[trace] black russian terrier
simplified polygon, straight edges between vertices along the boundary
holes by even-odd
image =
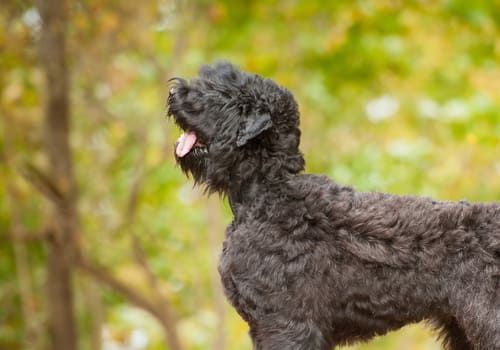
[[[168,99],[169,113],[184,133],[175,145],[176,158],[182,169],[210,192],[218,192],[228,197],[235,218],[227,229],[219,269],[227,298],[249,325],[255,350],[329,350],[337,346],[366,340],[411,323],[427,320],[440,329],[444,347],[449,350],[500,350],[500,204],[435,201],[431,199],[372,192],[357,192],[351,187],[339,185],[325,176],[301,174],[305,163],[299,148],[300,131],[298,106],[290,92],[269,79],[243,72],[228,62],[201,67],[198,78],[189,81],[176,77]]]

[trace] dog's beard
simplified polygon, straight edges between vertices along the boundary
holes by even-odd
[[[178,156],[178,152],[179,142],[177,142],[174,147],[175,156],[176,160],[179,165],[181,169],[187,176],[191,175],[195,183],[201,183],[205,182],[207,169],[208,153],[208,147],[194,147],[186,154],[181,157]]]

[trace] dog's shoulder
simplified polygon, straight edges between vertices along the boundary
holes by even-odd
[[[353,196],[355,192],[352,187],[339,184],[325,175],[303,174],[292,177],[287,183],[287,185],[290,190],[290,193],[299,199],[323,199],[331,201],[341,197],[344,198]]]

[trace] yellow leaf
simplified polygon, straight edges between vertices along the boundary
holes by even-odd
[[[22,83],[18,80],[14,80],[9,84],[5,88],[2,96],[2,100],[7,104],[15,103],[15,102],[20,100],[22,96],[23,92],[23,87]]]
[[[109,132],[112,142],[118,142],[120,141],[126,136],[127,132],[125,125],[121,122],[113,122],[109,127]]]
[[[155,166],[159,164],[161,162],[162,156],[160,149],[157,147],[151,147],[147,149],[146,158],[146,162],[148,166]]]
[[[477,142],[477,136],[474,134],[470,133],[466,135],[466,141],[470,144],[476,144]]]

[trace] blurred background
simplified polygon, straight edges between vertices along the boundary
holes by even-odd
[[[224,299],[216,269],[224,228],[231,219],[227,203],[215,195],[208,199],[176,168],[172,145],[181,132],[165,116],[169,77],[194,77],[200,64],[229,59],[245,69],[272,78],[292,91],[300,104],[306,172],[327,174],[340,183],[351,184],[358,189],[417,194],[449,200],[487,201],[500,199],[500,3],[486,0],[349,1],[277,0],[267,1],[153,0],[141,1],[97,0],[53,1],[2,0],[0,10],[0,349],[107,350],[144,350],[251,349],[246,325]],[[415,324],[367,344],[344,348],[360,350],[435,350],[441,348],[430,327]]]

